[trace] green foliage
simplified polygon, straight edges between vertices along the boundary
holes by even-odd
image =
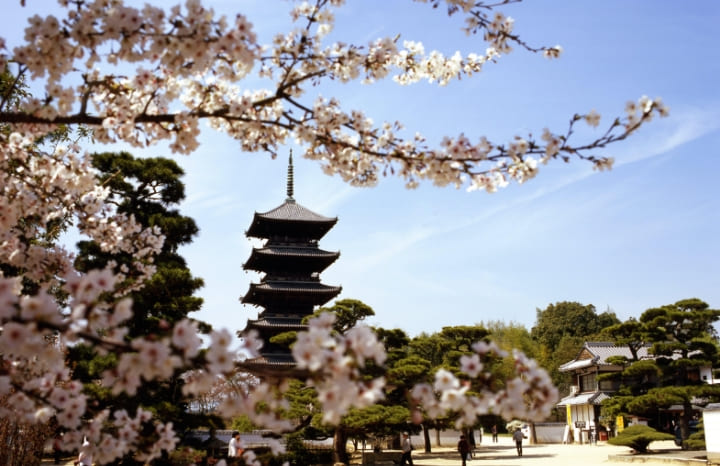
[[[413,381],[425,380],[431,369],[431,364],[427,360],[415,355],[411,355],[405,358],[397,360],[391,367],[388,367],[387,372],[388,383],[394,385],[406,385],[411,386]]]
[[[328,449],[315,449],[311,450],[306,447],[301,434],[295,433],[286,436],[286,453],[277,457],[260,455],[259,459],[265,460],[260,464],[269,465],[281,465],[285,462],[293,466],[302,466],[314,464],[333,464],[333,451]]]
[[[438,334],[430,334],[422,333],[411,340],[409,344],[408,353],[419,357],[426,360],[433,367],[442,367],[445,363],[444,357],[452,346],[450,341]]]
[[[704,423],[702,419],[697,423],[697,431],[691,434],[688,438],[684,443],[684,447],[690,450],[706,450],[705,434],[704,427]]]
[[[315,317],[325,312],[330,312],[336,315],[336,319],[333,327],[338,333],[343,334],[366,318],[375,315],[374,311],[371,307],[359,300],[353,299],[338,300],[330,307],[323,307],[319,308],[311,315],[303,319],[306,323],[309,318]]]
[[[313,415],[314,406],[318,406],[317,394],[314,388],[307,385],[299,380],[294,379],[289,381],[289,386],[286,392],[285,397],[289,404],[285,417],[301,423],[307,418]]]
[[[633,378],[635,380],[646,379],[655,380],[662,375],[662,370],[653,360],[649,360],[640,360],[632,363],[627,366],[623,373],[627,377]]]
[[[397,405],[385,406],[377,404],[363,409],[351,409],[349,413],[343,418],[343,426],[349,436],[361,439],[366,439],[377,437],[389,436],[408,429],[410,414],[409,410],[404,406]]]
[[[583,305],[577,302],[559,302],[550,305],[544,310],[537,310],[536,323],[530,332],[534,339],[546,347],[552,350],[558,347],[563,337],[570,335],[586,339],[598,334],[605,328],[619,322],[614,313],[609,311],[597,314],[594,305]]]
[[[303,318],[303,323],[307,324],[310,319],[327,312],[335,314],[336,319],[333,328],[338,333],[343,334],[363,320],[367,317],[375,315],[371,307],[359,300],[353,299],[337,300],[331,307],[321,307],[316,310],[310,315]],[[297,331],[289,331],[275,335],[269,339],[271,343],[287,346],[292,346],[297,337]]]
[[[608,443],[614,445],[627,446],[638,452],[646,452],[650,443],[654,441],[673,440],[674,436],[667,433],[660,432],[650,427],[643,425],[634,425],[626,428],[616,436],[608,439]]]
[[[511,433],[522,428],[522,426],[526,424],[525,422],[520,420],[515,419],[513,420],[508,422],[505,426],[506,430]]]
[[[635,362],[639,359],[638,352],[640,348],[644,345],[647,338],[647,333],[643,324],[635,319],[631,317],[627,321],[607,327],[604,331],[618,346],[627,346],[632,354],[632,358]]]
[[[288,331],[286,332],[282,332],[272,336],[269,340],[270,343],[279,345],[289,347],[296,341],[297,337],[297,331]]]
[[[720,310],[710,309],[708,304],[696,298],[691,298],[667,305],[646,310],[639,318],[648,342],[652,345],[649,351],[655,358],[659,379],[656,388],[649,390],[647,394],[629,402],[626,407],[633,413],[640,413],[674,404],[683,405],[683,411],[678,420],[683,441],[687,441],[690,434],[689,424],[693,415],[693,401],[701,398],[709,402],[720,402],[720,387],[706,384],[698,377],[698,367],[716,367],[720,361],[714,325],[720,318]]]
[[[178,252],[179,247],[190,242],[198,229],[193,219],[182,215],[175,207],[184,199],[183,171],[173,160],[162,158],[135,158],[127,152],[92,154],[92,164],[98,171],[98,178],[110,191],[109,199],[119,212],[131,215],[144,227],[158,227],[166,238],[160,253],[155,258],[156,273],[146,282],[144,287],[130,295],[133,300],[133,315],[128,322],[128,340],[143,336],[158,338],[168,336],[174,324],[202,308],[202,299],[193,294],[203,286],[203,280],[193,276],[184,259]],[[173,422],[175,429],[180,432],[190,428],[217,423],[204,415],[198,415],[188,412],[188,400],[182,396],[183,381],[178,373],[166,381],[154,381],[144,384],[135,396],[121,395],[113,397],[108,389],[100,387],[95,383],[103,371],[114,367],[116,359],[113,354],[99,355],[83,344],[69,348],[68,355],[76,377],[83,381],[87,390],[98,394],[101,405],[121,405],[131,412],[141,406],[149,410],[166,422]],[[129,254],[104,252],[95,242],[83,241],[78,244],[79,251],[75,265],[81,271],[104,267],[111,262],[119,267],[134,260]],[[208,331],[210,326],[202,322],[198,322],[201,331]]]
[[[384,345],[387,354],[386,365],[388,367],[392,367],[396,365],[398,361],[406,356],[410,339],[406,333],[400,329],[395,329],[373,328],[373,330],[377,336],[379,341]]]
[[[527,355],[533,356],[539,354],[539,345],[537,341],[533,339],[529,330],[523,325],[514,322],[508,323],[500,321],[490,321],[486,324],[480,324],[485,327],[489,333],[489,337],[499,345],[504,350],[508,351],[515,349],[522,351]]]
[[[203,280],[192,276],[183,257],[177,253],[179,247],[192,241],[198,230],[193,219],[182,215],[172,207],[179,204],[185,198],[183,182],[179,178],[185,173],[173,160],[159,157],[153,158],[135,158],[127,152],[93,154],[92,162],[102,183],[110,189],[110,202],[116,206],[118,212],[132,215],[144,227],[159,227],[166,239],[159,255],[155,258],[156,272],[140,291],[132,294],[134,314],[128,324],[130,337],[161,333],[175,323],[201,308],[203,299],[192,295],[204,285]],[[95,242],[83,241],[78,244],[79,252],[75,266],[83,272],[93,268],[103,268],[109,261],[115,261],[118,265],[127,264],[134,259],[129,255],[104,253]],[[207,332],[210,326],[200,322],[201,330]]]
[[[322,423],[322,415],[314,407],[318,406],[315,390],[298,382],[293,384],[286,396],[290,403],[287,416],[305,426],[297,432],[306,438],[326,438],[331,434],[331,429]],[[304,318],[305,324],[311,318],[326,312],[334,313],[335,319],[333,330],[340,334],[344,334],[367,317],[375,315],[373,309],[362,301],[354,299],[343,299],[335,302],[332,306],[319,308],[311,315]],[[366,435],[373,427],[369,425],[364,425],[365,419],[360,415],[355,415],[352,419],[352,428],[346,424],[346,418],[342,419],[340,425],[335,428],[334,437],[333,453],[336,460],[343,462],[348,458],[346,450],[346,441],[351,430],[358,437]],[[291,345],[296,338],[295,332],[286,332],[275,337],[271,342]],[[291,464],[315,464],[305,457],[308,453],[303,447],[293,453],[294,457],[301,457],[298,463],[293,463],[296,459],[291,460]],[[369,376],[379,369],[371,364],[364,368],[364,375]],[[392,335],[399,337],[398,332]]]
[[[257,428],[250,419],[247,415],[242,415],[237,417],[233,418],[230,428],[235,431],[242,432],[251,432]]]
[[[197,450],[190,447],[181,447],[171,452],[169,456],[170,458],[171,464],[178,466],[188,466],[198,464],[202,462],[206,455],[206,452],[201,450]]]
[[[602,329],[620,322],[614,313],[608,310],[598,315],[594,306],[564,301],[549,305],[543,310],[537,309],[536,322],[530,333],[532,337],[540,346],[535,358],[541,366],[547,369],[553,382],[561,393],[567,393],[571,387],[570,374],[558,371],[559,366],[575,358],[585,341],[599,340],[603,338]]]

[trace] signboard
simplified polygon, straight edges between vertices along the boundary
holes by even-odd
[[[586,424],[585,421],[575,421],[575,427],[580,429],[584,429]]]
[[[624,420],[623,416],[617,416],[616,421],[617,432],[622,432],[624,429]]]
[[[571,426],[572,424],[572,412],[571,405],[569,404],[567,405],[566,406],[566,412],[567,424]]]

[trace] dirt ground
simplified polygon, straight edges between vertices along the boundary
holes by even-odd
[[[530,465],[541,466],[606,466],[619,465],[626,462],[635,462],[647,465],[666,465],[697,466],[706,464],[704,451],[683,451],[674,445],[673,441],[652,443],[648,454],[636,455],[628,447],[614,446],[601,441],[595,445],[574,445],[554,444],[530,445],[525,442],[523,446],[523,456],[518,458],[514,443],[510,437],[500,436],[497,443],[488,443],[489,437],[476,447],[474,458],[467,462],[467,466],[525,466]],[[449,446],[433,447],[433,453],[424,453],[420,442],[413,438],[415,449],[412,454],[414,464],[418,466],[461,466],[460,454],[450,444],[449,440],[443,440]],[[357,452],[353,456],[352,464],[362,464],[361,454]],[[74,457],[63,458],[62,465],[72,465]],[[44,460],[43,465],[55,464],[50,460]]]
[[[590,466],[620,464],[624,462],[636,462],[648,465],[672,464],[685,465],[705,465],[705,451],[685,452],[676,447],[673,442],[655,442],[650,445],[650,453],[641,455],[634,454],[628,447],[615,446],[602,442],[594,445],[556,444],[530,445],[525,442],[523,446],[523,457],[518,457],[512,438],[501,436],[496,444],[484,442],[476,448],[474,457],[466,465],[515,466],[539,465],[549,466]],[[434,447],[432,453],[425,453],[417,448],[422,448],[415,442],[415,449],[412,454],[414,464],[420,466],[461,466],[460,456],[453,447]],[[359,454],[354,457],[353,464],[362,464]]]

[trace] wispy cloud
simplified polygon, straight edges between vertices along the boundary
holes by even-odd
[[[196,211],[211,212],[215,215],[231,212],[237,210],[238,200],[232,196],[225,194],[221,194],[210,192],[192,193],[183,204],[183,209],[187,209],[190,212]]]
[[[421,227],[416,227],[409,231],[405,230],[399,231],[388,231],[380,232],[375,235],[377,239],[376,243],[385,246],[373,249],[374,253],[365,255],[354,262],[353,267],[356,271],[363,271],[374,267],[387,261],[394,256],[413,247],[414,245],[439,234],[439,230],[435,228]]]
[[[623,150],[615,165],[620,166],[663,155],[683,145],[698,139],[710,133],[720,130],[720,113],[717,109],[717,104],[703,108],[691,108],[678,110],[667,119],[658,121],[659,128],[652,133],[651,137],[645,137],[633,142],[629,149]],[[657,124],[653,122],[649,125]]]
[[[315,198],[312,202],[312,209],[320,213],[327,212],[336,212],[341,211],[340,206],[358,192],[360,188],[354,188],[351,186],[344,184],[337,189],[333,189],[331,193],[324,193],[324,196]],[[333,187],[337,186],[337,183],[332,183]]]
[[[444,237],[452,233],[477,226],[517,208],[559,191],[599,173],[589,167],[576,171],[573,175],[559,179],[549,184],[544,184],[525,195],[513,199],[495,203],[478,214],[452,222],[445,222],[439,225],[418,227],[408,230],[383,232],[381,243],[384,247],[376,249],[374,253],[363,257],[355,266],[362,271],[383,263],[424,241],[439,236]],[[662,123],[662,127],[645,136],[641,141],[618,153],[616,167],[638,162],[663,155],[679,147],[720,129],[720,113],[714,110],[695,109],[680,112],[672,118]],[[531,189],[532,183],[519,189]]]

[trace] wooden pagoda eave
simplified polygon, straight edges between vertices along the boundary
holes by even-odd
[[[318,240],[324,236],[337,223],[335,218],[331,223],[323,222],[313,222],[292,220],[268,219],[256,218],[245,233],[249,237],[260,238],[258,239],[270,238],[274,236],[290,236]]]
[[[340,256],[340,252],[331,252],[313,248],[266,247],[262,248],[254,248],[248,260],[243,265],[243,269],[261,272],[266,272],[272,270],[299,271],[312,272],[320,273],[337,260]]]
[[[294,361],[273,361],[267,357],[262,356],[257,358],[252,359],[236,363],[236,368],[240,370],[252,373],[260,377],[276,377],[284,379],[290,377],[294,377],[300,379],[306,379],[310,377],[312,373],[307,369],[299,369]]]
[[[283,323],[279,322],[275,323],[269,321],[265,319],[258,319],[256,320],[248,320],[247,327],[249,329],[251,328],[260,330],[269,328],[274,329],[281,328],[285,328],[289,330],[300,330],[307,329],[307,324],[289,322]]]
[[[252,304],[268,308],[267,303],[277,303],[291,301],[298,303],[317,305],[322,305],[340,293],[343,287],[338,286],[330,286],[321,284],[317,282],[266,282],[258,284],[251,284],[248,291],[240,301],[244,304]]]
[[[273,210],[263,213],[255,213],[251,224],[245,235],[250,237],[267,238],[277,235],[294,235],[318,240],[328,232],[338,221],[337,217],[325,217],[310,210],[292,200],[287,201]]]

